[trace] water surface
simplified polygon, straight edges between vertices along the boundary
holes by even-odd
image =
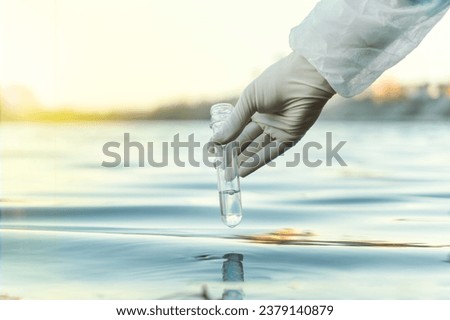
[[[101,166],[102,161],[110,161],[101,150],[107,141],[123,142],[125,132],[130,133],[131,141],[153,142],[155,162],[161,159],[164,141],[171,142],[176,133],[184,142],[192,132],[200,143],[208,141],[210,132],[206,121],[188,122],[134,122],[51,124],[2,124],[0,128],[1,146],[0,269],[0,296],[28,299],[450,299],[450,128],[448,123],[414,122],[319,122],[296,147],[270,167],[241,181],[244,216],[240,226],[230,229],[221,223],[215,171],[209,167],[176,166],[171,158],[167,167],[138,166],[137,150],[132,150],[132,167],[105,168]],[[348,166],[308,168],[302,164],[286,169],[285,162],[293,159],[293,153],[301,153],[304,143],[313,140],[323,144],[324,148],[309,155],[312,160],[324,158],[326,131],[332,132],[334,145],[343,140],[348,141],[340,153]],[[202,160],[200,147],[195,154],[197,161]],[[179,156],[187,162],[187,150]]]

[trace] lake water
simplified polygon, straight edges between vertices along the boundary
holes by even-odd
[[[154,161],[160,161],[165,142],[172,142],[176,133],[183,142],[193,132],[197,141],[204,144],[211,134],[206,121],[190,122],[136,122],[45,124],[4,123],[0,125],[1,152],[0,241],[0,296],[28,299],[372,299],[450,299],[450,127],[448,122],[319,122],[296,147],[277,160],[275,167],[267,167],[240,181],[244,216],[240,225],[231,229],[221,223],[215,171],[210,167],[176,166],[169,143],[169,165],[164,167],[138,166],[137,149],[131,151],[131,167],[101,167],[102,161],[112,161],[101,150],[108,140],[123,143],[126,132],[132,141],[153,142]],[[323,159],[327,131],[332,132],[333,146],[340,141],[348,141],[339,153],[347,165],[308,167],[301,163],[294,167],[285,167],[309,140],[320,142],[324,149],[309,154],[310,160]],[[197,148],[194,155],[197,161],[202,161],[202,150]],[[187,161],[187,152],[183,149],[179,158]]]

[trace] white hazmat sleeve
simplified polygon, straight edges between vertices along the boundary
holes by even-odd
[[[361,92],[368,87],[387,69],[399,62],[416,47],[433,27],[443,16],[450,6],[450,0],[321,0],[301,24],[292,29],[290,35],[290,44],[291,48],[305,57],[329,83],[337,93],[345,97],[351,97]]]

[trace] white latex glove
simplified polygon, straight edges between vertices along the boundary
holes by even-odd
[[[336,93],[328,83],[305,58],[296,52],[290,54],[265,70],[261,75],[248,85],[240,97],[233,111],[222,127],[210,140],[216,143],[225,144],[235,139],[240,146],[238,160],[240,166],[239,173],[242,178],[246,176],[272,160],[297,143],[317,119],[324,105]]]

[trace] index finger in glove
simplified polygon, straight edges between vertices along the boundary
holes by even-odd
[[[219,131],[220,132],[215,133],[211,139],[214,142],[220,144],[225,144],[230,142],[234,140],[244,129],[249,122],[252,116],[256,111],[256,106],[253,101],[252,96],[254,96],[254,85],[252,82],[244,91],[240,97],[235,107],[230,115],[223,124]]]
[[[293,143],[287,142],[273,141],[264,145],[255,153],[247,157],[242,153],[239,157],[242,162],[241,162],[239,170],[239,174],[241,177],[245,177],[271,161],[280,155],[293,146]],[[258,145],[256,148],[258,149]]]

